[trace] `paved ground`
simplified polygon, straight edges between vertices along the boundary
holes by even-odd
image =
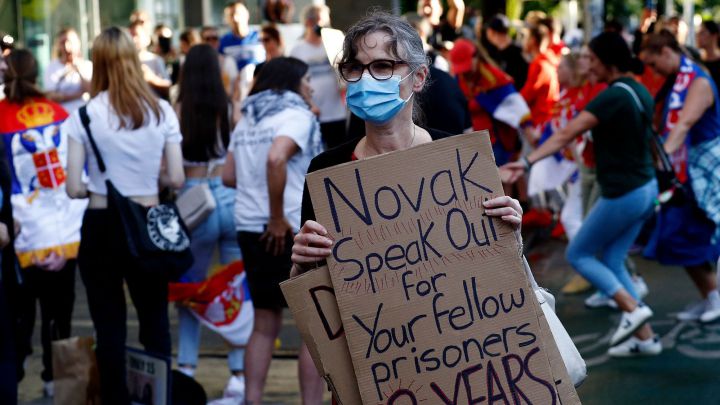
[[[650,287],[650,294],[646,300],[656,313],[651,324],[661,336],[665,352],[660,356],[652,358],[619,360],[608,358],[606,354],[608,340],[619,318],[618,312],[610,310],[586,310],[582,303],[587,294],[576,296],[563,296],[556,293],[558,314],[575,341],[589,366],[589,378],[578,391],[583,404],[661,404],[665,405],[720,404],[720,324],[702,326],[694,323],[680,323],[675,321],[673,315],[688,302],[695,299],[697,294],[682,269],[662,267],[636,257],[634,261]],[[296,367],[297,363],[293,356],[297,347],[297,337],[291,318],[287,317],[281,338],[282,346],[272,364],[265,401],[270,404],[299,404]],[[563,258],[564,243],[552,241],[536,247],[529,255],[533,269],[540,284],[556,292],[571,275],[571,270]],[[197,379],[205,388],[210,398],[219,397],[228,377],[222,355],[225,351],[222,341],[207,331],[204,335]],[[39,341],[36,350],[28,363],[28,375],[20,387],[20,400],[27,404],[51,404],[41,399]],[[74,330],[75,335],[90,335],[92,331],[82,285],[78,282]],[[137,324],[131,312],[129,336],[132,344],[136,344]],[[174,328],[177,320],[172,318]]]

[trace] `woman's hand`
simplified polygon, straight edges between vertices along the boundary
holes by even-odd
[[[295,237],[292,249],[292,261],[294,264],[291,276],[297,275],[311,268],[318,262],[323,260],[331,254],[331,248],[334,242],[329,236],[327,230],[320,224],[311,220],[309,220],[304,223],[299,232]]]
[[[67,260],[63,255],[59,255],[54,252],[52,252],[42,260],[35,261],[33,264],[38,267],[42,269],[47,271],[56,272],[62,270],[66,264]]]
[[[527,169],[526,165],[521,161],[516,161],[514,162],[507,163],[499,168],[499,172],[501,180],[504,184],[513,184],[526,173]]]
[[[521,227],[523,211],[518,200],[507,196],[502,196],[484,202],[485,212],[488,216],[495,217],[499,217],[504,221],[511,225],[516,232],[519,232]]]
[[[287,236],[292,234],[292,228],[288,221],[285,217],[279,217],[275,218],[270,218],[266,230],[260,238],[260,241],[265,241],[266,245],[266,251],[276,256],[282,255],[285,250],[285,241]]]

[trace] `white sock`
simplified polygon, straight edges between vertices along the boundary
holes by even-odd
[[[187,376],[192,378],[194,377],[195,369],[195,368],[188,366],[182,366],[178,368],[178,372],[179,371]]]

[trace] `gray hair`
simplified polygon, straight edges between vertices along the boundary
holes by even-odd
[[[384,32],[391,36],[387,51],[396,58],[407,62],[412,72],[422,66],[429,66],[428,58],[423,47],[423,43],[418,33],[407,21],[402,18],[383,11],[373,11],[347,30],[343,44],[341,63],[355,60],[358,52],[358,43],[370,34],[377,32]],[[422,119],[416,98],[413,114],[415,120]],[[427,85],[428,79],[424,84]]]

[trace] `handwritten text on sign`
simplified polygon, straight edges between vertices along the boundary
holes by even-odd
[[[503,194],[486,132],[450,138],[398,152],[315,172],[308,176],[308,183],[318,220],[327,227],[335,242],[328,264],[363,403],[406,404],[428,403],[432,404],[527,403],[552,404],[558,401],[547,356],[541,348],[538,322],[518,253],[517,242],[510,227],[498,219],[486,216],[481,202]]]

